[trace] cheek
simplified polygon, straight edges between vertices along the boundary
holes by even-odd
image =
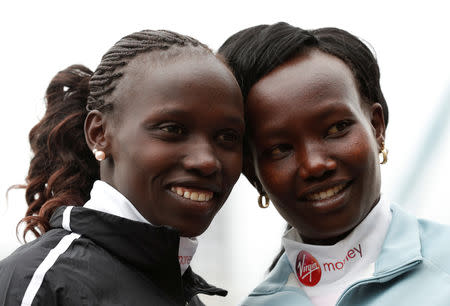
[[[351,143],[348,143],[348,146],[340,148],[340,153],[343,171],[348,171],[347,174],[351,176],[359,182],[359,196],[363,202],[371,202],[378,196],[380,187],[380,180],[378,156],[377,145],[374,137],[368,132],[360,131],[360,133],[353,138]]]
[[[219,158],[221,161],[223,172],[225,175],[225,179],[229,180],[231,182],[230,183],[234,184],[238,179],[240,175],[242,170],[243,162],[242,152],[239,152],[235,153],[229,154]]]
[[[133,169],[136,173],[142,174],[146,173],[153,172],[153,168],[157,168],[159,165],[163,164],[162,156],[153,150],[146,150],[143,148],[139,148],[127,156],[128,162],[129,167]]]
[[[162,174],[177,161],[178,156],[177,156],[172,152],[179,152],[179,150],[177,151],[161,145],[155,142],[146,144],[143,141],[141,145],[131,147],[121,156],[122,158],[117,162],[116,166],[128,173],[128,180],[133,182],[133,184],[146,185]]]
[[[286,196],[288,192],[295,183],[293,180],[293,169],[294,168],[290,167],[289,159],[284,160],[276,162],[259,162],[257,169],[257,175],[266,192],[270,194],[273,200]]]
[[[353,170],[358,171],[365,172],[370,171],[376,166],[377,152],[377,148],[375,140],[367,131],[361,130],[354,133],[350,139],[350,141],[339,145],[336,158],[341,159],[346,165],[350,166]]]

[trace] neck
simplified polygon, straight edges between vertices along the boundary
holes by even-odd
[[[333,245],[342,240],[345,239],[354,228],[352,228],[352,229],[342,234],[330,237],[322,238],[310,238],[305,236],[301,234],[300,235],[304,243],[314,245]]]
[[[370,208],[367,212],[358,222],[358,223],[349,230],[343,233],[333,235],[325,237],[313,238],[315,237],[308,237],[302,234],[300,230],[298,228],[297,231],[299,232],[300,236],[304,243],[314,245],[333,245],[342,240],[346,238],[367,216],[373,209],[379,201],[380,199],[380,195],[378,195],[378,196]]]

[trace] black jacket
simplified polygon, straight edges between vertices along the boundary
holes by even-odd
[[[195,295],[199,293],[225,296],[227,291],[211,286],[189,268],[182,277],[178,260],[179,236],[176,230],[165,227],[155,227],[82,207],[59,207],[50,220],[51,229],[41,237],[19,248],[7,258],[0,262],[0,305],[40,305],[44,306],[61,305],[67,306],[96,305],[203,305]],[[27,299],[33,303],[26,304]],[[27,289],[27,297],[23,297]]]

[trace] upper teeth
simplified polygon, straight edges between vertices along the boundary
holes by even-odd
[[[335,195],[341,191],[345,186],[345,184],[341,184],[334,187],[330,188],[326,190],[315,193],[308,194],[306,197],[308,200],[323,200],[331,197]]]
[[[203,202],[205,201],[209,201],[213,196],[213,192],[209,191],[195,190],[182,187],[171,187],[171,191],[187,199]]]

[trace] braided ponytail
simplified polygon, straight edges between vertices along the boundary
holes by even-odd
[[[48,221],[55,208],[64,205],[83,205],[88,198],[94,181],[99,178],[99,167],[85,141],[84,134],[84,121],[87,115],[86,104],[89,93],[88,84],[92,71],[82,65],[73,65],[58,73],[51,81],[46,92],[46,112],[43,118],[30,130],[29,139],[34,156],[31,160],[28,175],[26,179],[26,199],[28,206],[25,218],[21,221],[26,223],[24,235],[30,230],[37,236],[49,229]]]

